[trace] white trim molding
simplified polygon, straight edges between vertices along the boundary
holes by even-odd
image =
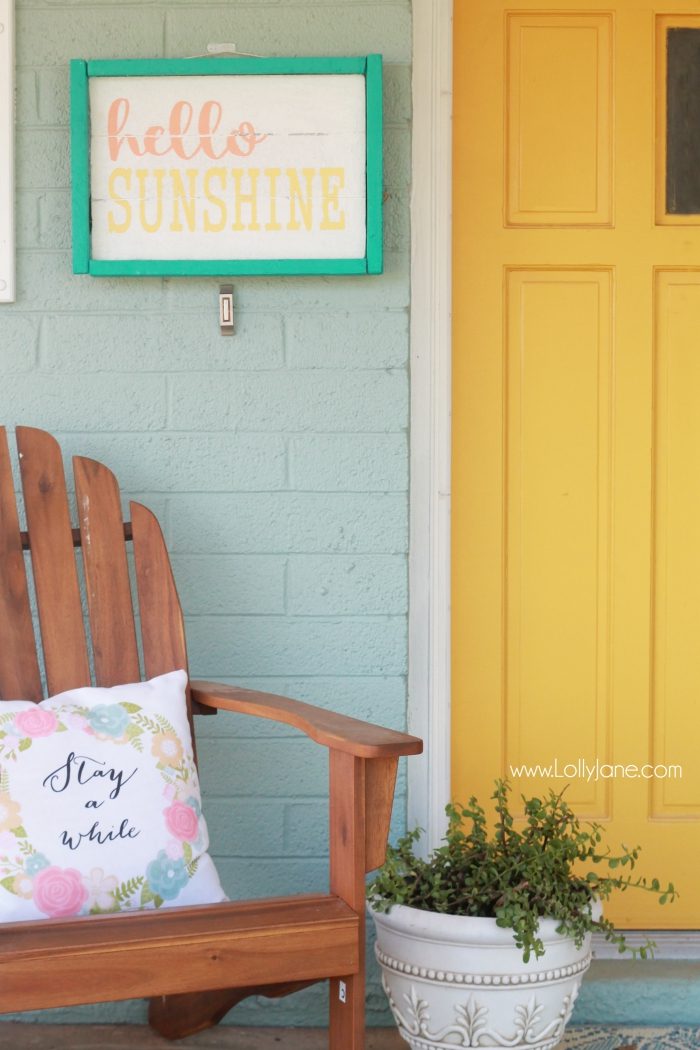
[[[413,0],[413,86],[411,232],[411,486],[409,579],[409,728],[426,742],[423,756],[408,763],[408,826],[421,825],[427,832],[422,841],[424,849],[436,845],[445,831],[444,808],[450,797],[450,578],[451,392],[452,108],[452,0]]]
[[[655,941],[654,960],[700,960],[700,933],[692,930],[623,930],[626,940],[633,946],[641,946],[648,940]],[[606,940],[603,934],[594,933],[592,939],[593,960],[609,960],[622,961],[629,960],[629,955],[621,955],[615,946]]]
[[[0,302],[13,302],[15,297],[14,221],[14,0],[0,0]]]

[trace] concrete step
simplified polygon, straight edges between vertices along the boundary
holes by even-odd
[[[575,1024],[609,1024],[659,1026],[669,1025],[700,1026],[700,961],[656,960],[635,961],[626,959],[621,961],[606,960],[594,961],[582,984],[571,1022]]]

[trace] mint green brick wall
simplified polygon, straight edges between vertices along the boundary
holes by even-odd
[[[67,456],[78,451],[109,462],[129,495],[152,505],[164,524],[187,617],[192,672],[289,694],[400,728],[405,724],[408,503],[408,281],[410,153],[410,0],[232,0],[222,3],[17,0],[17,158],[18,296],[15,305],[0,306],[0,422],[43,426],[58,435]],[[369,278],[257,278],[235,280],[236,336],[222,339],[217,328],[217,279],[91,279],[70,274],[68,60],[73,57],[157,57],[201,54],[209,41],[235,41],[240,49],[266,55],[383,53],[385,64],[385,275]],[[326,754],[286,728],[230,715],[200,721],[202,775],[216,861],[231,895],[254,896],[327,889]],[[232,1022],[251,1024],[324,1024],[325,990],[319,987],[282,1002],[250,1001],[231,1014]],[[52,1012],[51,1019],[143,1020],[140,1002]],[[384,998],[372,968],[368,1000],[370,1022],[388,1021]],[[393,828],[399,832],[404,820],[405,772],[402,768]]]

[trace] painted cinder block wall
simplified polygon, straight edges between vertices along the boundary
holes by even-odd
[[[115,470],[126,493],[153,507],[164,525],[186,614],[192,674],[271,689],[399,728],[405,726],[407,645],[408,417],[408,254],[411,16],[409,0],[230,0],[226,3],[128,0],[17,0],[17,302],[0,308],[0,422],[41,426],[57,434],[66,452],[102,458]],[[383,54],[385,63],[385,274],[378,277],[236,279],[236,336],[224,339],[218,332],[217,279],[98,279],[70,274],[68,61],[72,58],[187,56],[201,54],[209,41],[228,42],[260,55]],[[285,729],[232,715],[199,720],[201,766],[214,854],[229,894],[244,897],[327,889],[326,753]],[[230,1015],[235,1024],[325,1024],[325,991],[320,986],[278,1003],[250,1000]],[[50,1013],[46,1019],[142,1020],[143,1006],[132,1002]],[[388,1021],[384,998],[372,968],[368,1018],[371,1024]],[[395,809],[395,830],[404,823],[404,775]]]

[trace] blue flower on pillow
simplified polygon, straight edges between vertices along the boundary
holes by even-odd
[[[129,722],[129,715],[119,703],[109,705],[99,705],[93,708],[87,716],[91,728],[97,733],[117,738],[122,736]]]
[[[198,799],[194,796],[191,796],[186,799],[186,804],[192,808],[195,812],[199,818],[202,814],[202,810],[201,805]]]
[[[35,852],[27,858],[25,865],[26,874],[33,876],[43,869],[50,866],[50,861],[46,856],[38,852]]]
[[[164,849],[157,854],[156,859],[149,863],[145,872],[153,894],[167,900],[175,899],[187,883],[189,878],[183,859],[171,859]]]

